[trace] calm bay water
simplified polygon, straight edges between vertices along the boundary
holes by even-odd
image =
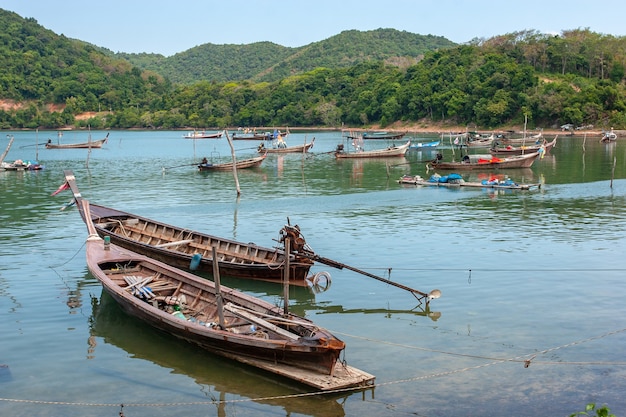
[[[117,416],[122,403],[124,416],[374,416],[565,416],[584,409],[585,403],[607,404],[616,415],[626,415],[626,321],[625,284],[626,254],[626,143],[599,144],[599,137],[562,137],[552,152],[529,169],[506,171],[514,181],[544,184],[540,190],[525,192],[417,188],[396,183],[403,174],[430,176],[422,162],[433,158],[433,152],[413,151],[402,160],[336,161],[331,153],[342,140],[339,132],[292,133],[288,139],[290,146],[317,138],[311,155],[270,155],[259,169],[239,171],[241,197],[236,196],[232,173],[198,173],[192,164],[202,158],[228,158],[231,152],[226,140],[182,140],[182,132],[113,132],[104,148],[95,150],[48,150],[34,144],[56,139],[56,132],[8,132],[16,138],[7,160],[37,158],[47,167],[41,172],[0,172],[0,334],[0,414],[8,416]],[[409,293],[355,273],[318,264],[312,272],[329,271],[333,285],[318,294],[306,288],[291,288],[290,308],[328,328],[347,342],[346,363],[376,375],[376,390],[327,396],[277,398],[302,392],[285,381],[214,356],[155,331],[121,312],[86,269],[84,246],[87,231],[75,208],[60,210],[71,197],[67,192],[49,196],[63,183],[63,169],[73,169],[83,196],[96,203],[237,240],[273,246],[286,219],[299,226],[316,253],[427,292],[438,287],[443,293],[425,312]],[[283,301],[281,286],[230,279],[225,283],[280,305]],[[234,141],[239,159],[253,155],[258,142]],[[86,132],[64,132],[63,143],[87,140]],[[388,146],[386,141],[367,141],[369,148]],[[479,179],[486,173],[473,173],[465,179]],[[106,133],[91,132],[95,140]]]

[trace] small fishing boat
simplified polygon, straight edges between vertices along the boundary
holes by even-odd
[[[197,131],[193,131],[183,135],[183,138],[188,139],[218,139],[222,137],[224,133],[223,131],[215,132]]]
[[[214,260],[211,248],[217,247],[219,268],[222,274],[232,277],[278,282],[282,282],[287,258],[284,248],[269,248],[250,243],[245,243],[219,237],[167,224],[111,208],[90,203],[90,211],[95,228],[101,237],[109,236],[112,242],[122,247],[167,263],[180,268],[195,269],[212,273]],[[290,284],[307,286],[307,275],[314,261],[300,253],[306,248],[310,249],[297,226],[286,225],[281,231],[282,240],[290,236],[292,243],[289,258],[289,270]],[[74,201],[80,206],[82,198],[72,171],[64,170],[65,182],[53,195],[69,188],[72,192]]]
[[[423,142],[414,142],[410,145],[409,150],[419,150],[426,149],[424,150],[434,149],[438,147],[442,141],[438,140],[433,140],[435,141]]]
[[[428,168],[435,170],[439,169],[446,170],[463,170],[486,169],[530,168],[540,155],[539,151],[522,155],[515,155],[502,158],[490,155],[465,155],[461,161],[457,162],[446,162],[442,161],[442,155],[438,153],[436,159],[428,164]]]
[[[36,161],[26,161],[19,159],[11,163],[4,162],[0,163],[0,171],[36,171],[44,169],[44,165],[40,164]]]
[[[373,140],[377,139],[382,140],[387,140],[402,139],[408,132],[393,133],[382,131],[384,132],[365,132],[361,135],[355,135],[353,134],[346,136],[350,139],[354,139],[361,138],[365,140]]]
[[[217,163],[211,163],[205,158],[198,166],[198,171],[232,171],[234,165],[238,169],[243,169],[256,167],[260,166],[265,159],[267,154],[263,154],[263,155],[256,157],[246,159],[238,160],[234,163],[233,162]]]
[[[405,155],[409,148],[411,142],[409,139],[405,144],[398,146],[391,146],[384,149],[371,150],[367,151],[363,150],[363,148],[359,146],[355,146],[356,150],[355,152],[348,153],[344,151],[344,144],[338,144],[334,155],[337,159],[350,158],[368,158],[391,157],[401,157]]]
[[[69,149],[92,148],[101,148],[107,141],[109,136],[109,133],[102,139],[80,143],[68,144],[54,144],[50,138],[45,145],[46,149]]]
[[[494,147],[489,150],[492,155],[521,155],[531,153],[539,152],[543,152],[546,154],[555,146],[557,141],[558,135],[550,142],[546,142],[544,139],[543,143],[525,146],[526,145],[517,146],[509,145],[502,147]]]
[[[529,190],[533,188],[541,188],[541,184],[519,184],[507,178],[503,180],[495,179],[486,179],[479,182],[474,182],[464,181],[462,177],[458,174],[451,174],[446,176],[432,175],[429,179],[425,179],[418,175],[413,176],[407,175],[400,178],[398,182],[401,184],[437,187],[458,188],[466,187],[467,188],[487,188],[496,189],[519,190]]]
[[[613,129],[609,130],[611,131],[604,132],[600,142],[605,143],[609,143],[617,141],[617,134],[615,133]]]
[[[290,313],[283,308],[224,286],[220,286],[218,278],[213,282],[145,256],[117,246],[100,237],[92,221],[91,206],[87,200],[81,200],[80,212],[88,228],[86,255],[88,269],[99,281],[106,292],[129,314],[160,330],[199,346],[215,354],[268,370],[274,367],[276,373],[308,384],[309,376],[325,378],[332,377],[337,367],[343,366],[338,360],[341,353],[345,348],[345,343],[326,330],[308,319]],[[374,377],[368,374],[368,378],[361,378],[356,384],[370,383]]]
[[[262,143],[258,145],[257,151],[260,153],[306,153],[314,146],[315,138],[312,139],[311,142],[293,146],[288,146],[279,136],[279,138],[273,146],[274,147],[267,147]]]

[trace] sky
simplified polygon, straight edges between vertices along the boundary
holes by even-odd
[[[245,44],[268,41],[284,46],[297,47],[329,38],[345,30],[367,31],[382,28],[391,28],[416,34],[442,36],[456,43],[464,43],[476,38],[487,38],[525,30],[536,30],[542,33],[558,34],[571,29],[586,29],[606,35],[626,36],[626,2],[622,0],[604,0],[599,3],[587,0],[523,0],[518,2],[481,0],[185,0],[110,0],[99,2],[79,0],[0,0],[0,8],[14,12],[25,18],[34,18],[41,25],[54,32],[118,52],[138,53],[145,52],[170,56],[202,44]]]

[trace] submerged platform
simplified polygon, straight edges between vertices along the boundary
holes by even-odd
[[[327,375],[312,371],[291,366],[272,362],[253,359],[231,356],[235,360],[295,381],[322,391],[330,391],[338,389],[358,387],[367,388],[373,386],[375,380],[375,376],[353,367],[339,362],[335,365],[332,375]]]

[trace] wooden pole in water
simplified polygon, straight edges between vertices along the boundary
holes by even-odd
[[[285,256],[284,279],[283,293],[284,301],[284,306],[283,311],[286,316],[288,314],[289,306],[289,291],[290,269],[290,238],[286,237],[285,240],[285,250],[284,248]]]
[[[212,246],[213,273],[215,286],[215,294],[217,305],[219,320],[219,324],[221,329],[225,329],[225,324],[223,308],[223,301],[221,292],[220,281],[219,268],[217,254],[217,248],[214,246]]]
[[[610,188],[614,187],[613,186],[614,173],[616,166],[616,157],[614,157],[614,161],[612,169],[612,173],[611,177]]]
[[[232,160],[233,164],[233,174],[236,186],[237,197],[238,196],[240,196],[241,192],[237,174],[236,163],[236,159],[235,150],[231,139],[227,130],[224,130],[227,140],[231,149]]]

